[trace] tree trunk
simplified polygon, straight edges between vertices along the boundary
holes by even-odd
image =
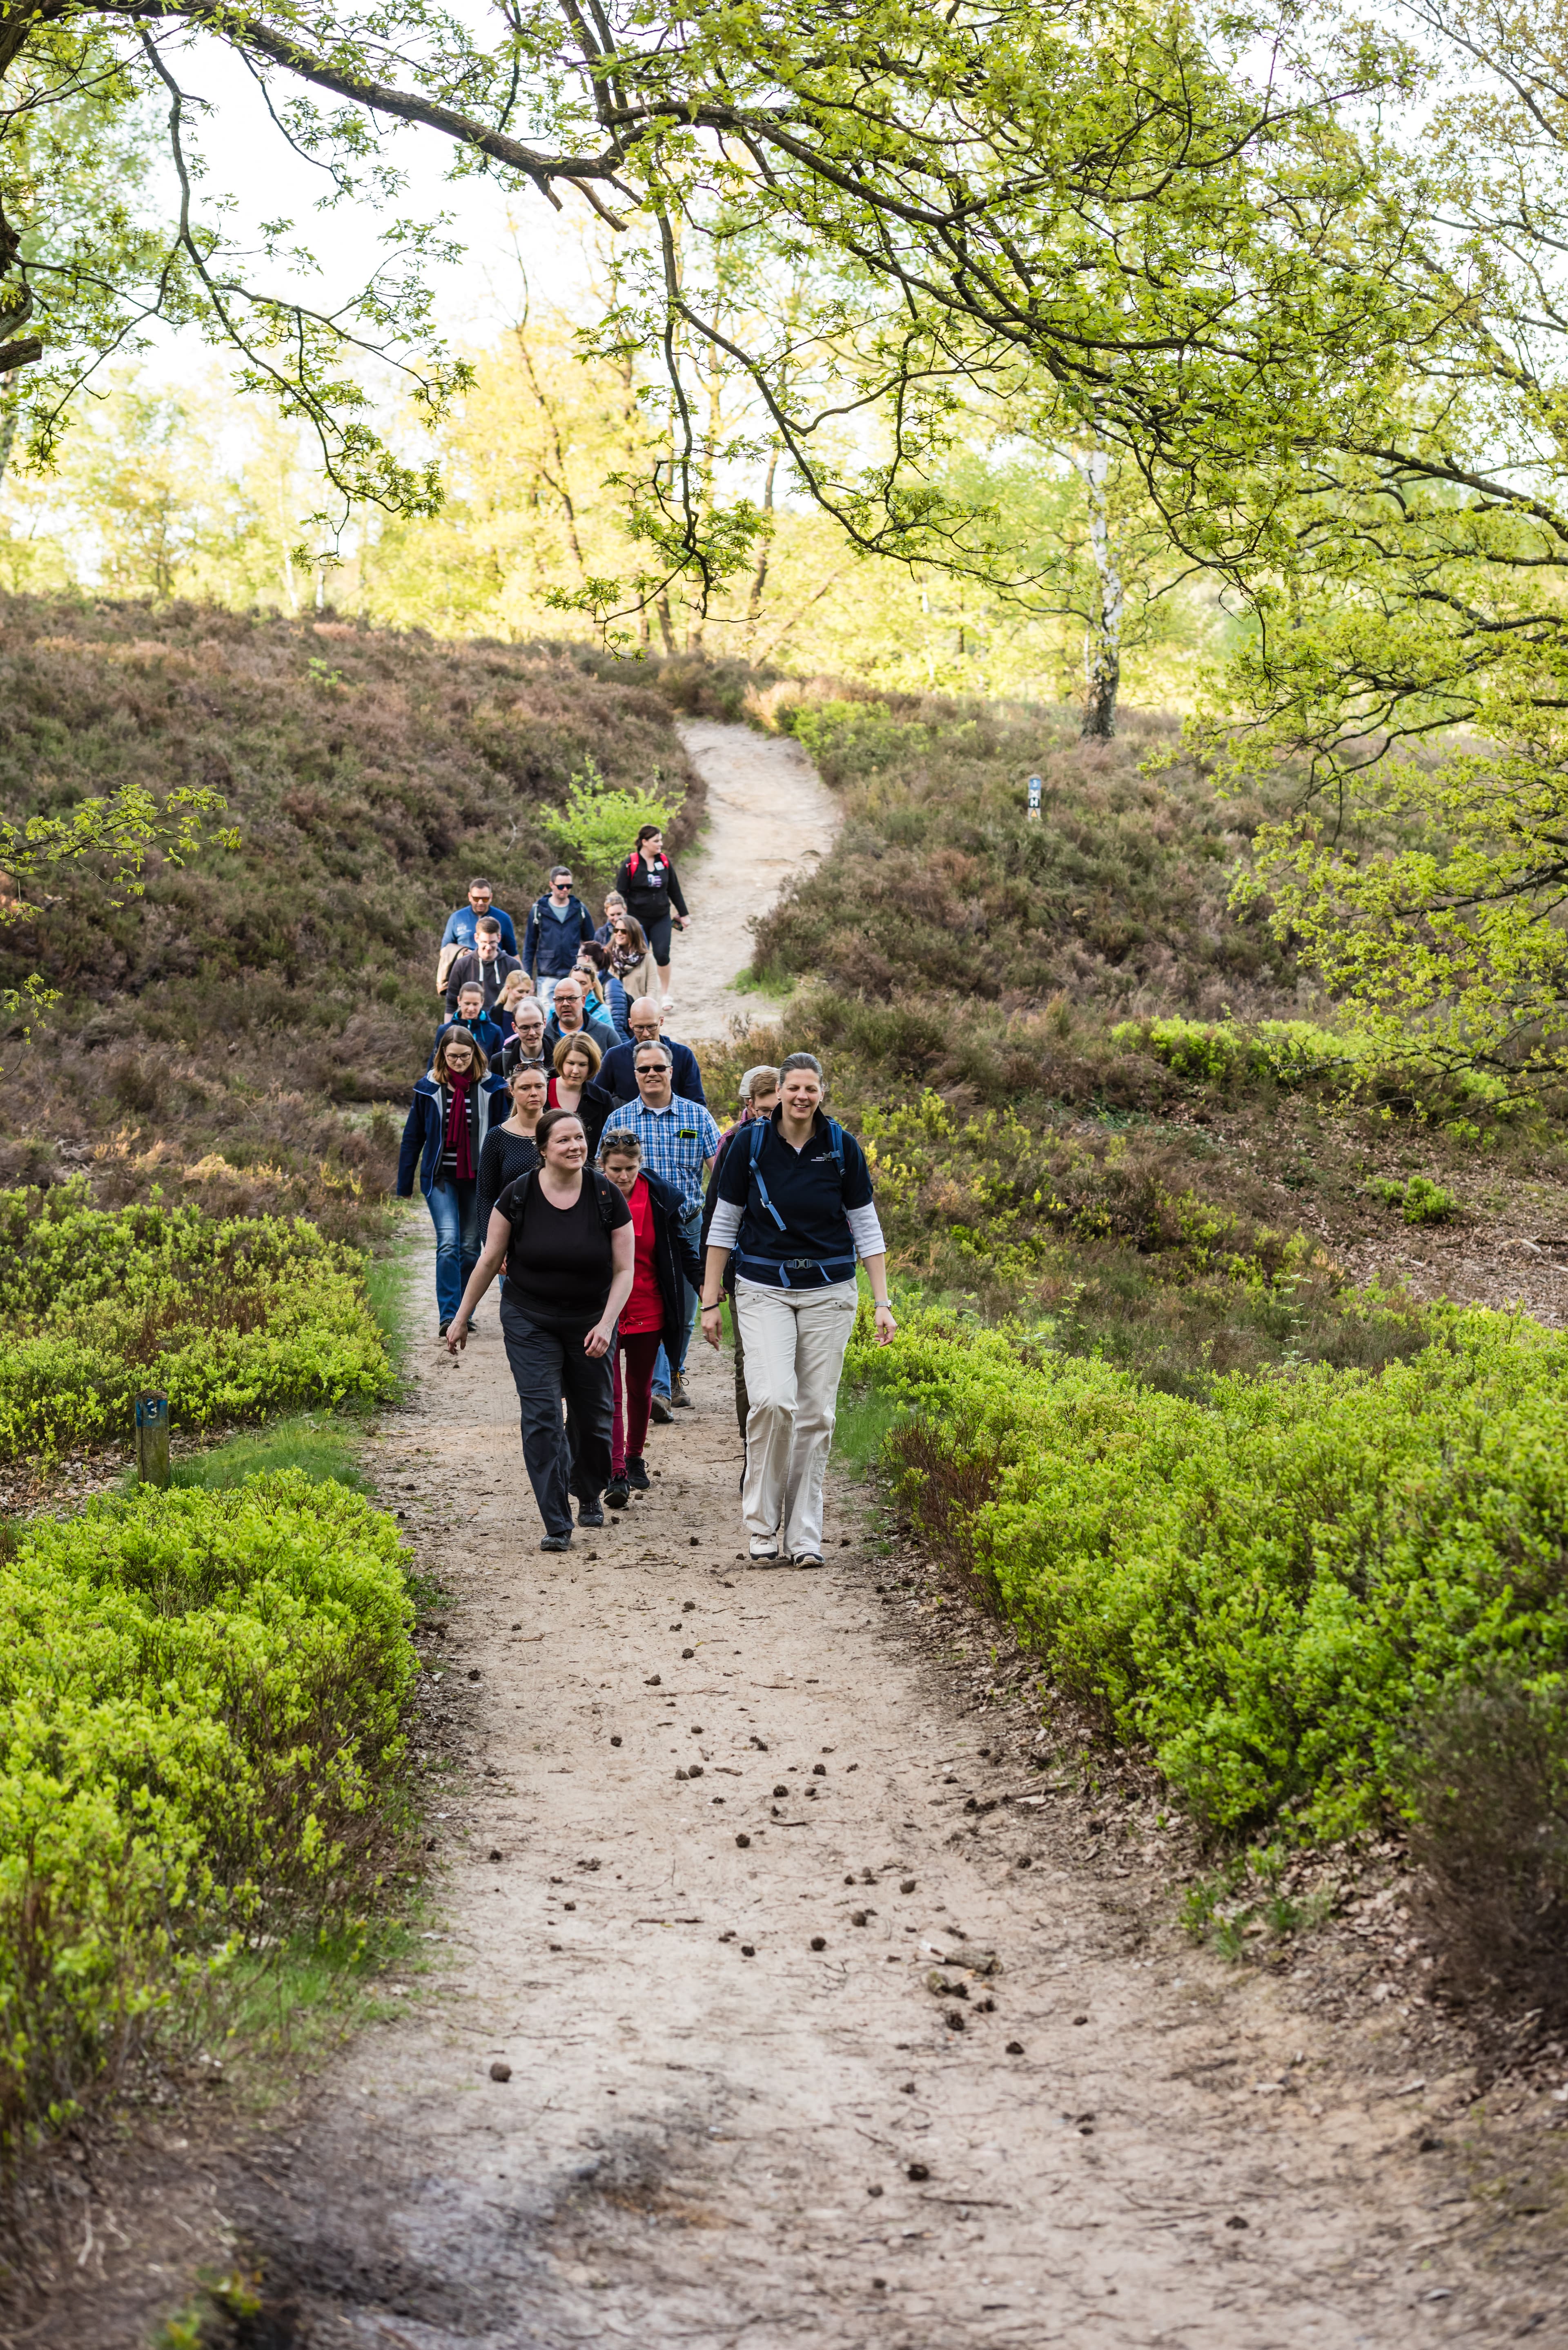
[[[1085,645],[1085,699],[1081,739],[1108,740],[1115,735],[1125,592],[1110,522],[1107,485],[1110,468],[1110,453],[1097,437],[1086,455],[1073,459],[1087,492],[1089,538],[1095,570],[1094,594]]]

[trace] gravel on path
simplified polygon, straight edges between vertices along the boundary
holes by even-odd
[[[1493,2339],[1485,2293],[1446,2244],[1448,2168],[1416,2150],[1431,2099],[1369,2074],[1265,1979],[1190,1954],[1174,1933],[1134,1936],[1044,1807],[995,1783],[949,1680],[888,1609],[854,1488],[836,1492],[824,1572],[742,1565],[726,1368],[705,1353],[693,1373],[697,1407],[652,1440],[653,1492],[565,1556],[544,1556],[516,1467],[514,1403],[493,1317],[457,1367],[428,1356],[420,1371],[418,1432],[389,1435],[381,1475],[435,1502],[449,1634],[424,1702],[468,1762],[466,1779],[438,1803],[442,1918],[407,2021],[366,2034],[317,2095],[286,2178],[253,2175],[231,2199],[234,2223],[311,2350],[395,2342],[433,2350],[576,2343],[1075,2344],[1341,2345]]]

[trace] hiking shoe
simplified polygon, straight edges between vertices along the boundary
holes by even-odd
[[[651,1417],[655,1423],[660,1425],[670,1425],[674,1418],[670,1399],[656,1391],[653,1395],[651,1402]]]
[[[541,1540],[539,1546],[542,1552],[555,1553],[569,1551],[572,1541],[572,1534],[569,1530],[557,1534],[546,1534]]]
[[[449,1321],[443,1319],[439,1326],[438,1336],[444,1338],[447,1335],[450,1326]]]
[[[824,1559],[821,1553],[808,1550],[803,1550],[794,1554],[791,1564],[797,1568],[821,1568],[824,1565]]]
[[[775,1539],[753,1535],[749,1547],[749,1555],[753,1564],[769,1564],[777,1562],[780,1555],[779,1547]]]
[[[625,1480],[627,1485],[633,1491],[647,1492],[651,1490],[650,1481],[642,1456],[629,1457],[626,1464]]]
[[[626,1476],[613,1476],[607,1487],[603,1498],[607,1507],[613,1510],[621,1510],[628,1506],[629,1499],[629,1487]]]
[[[670,1398],[671,1405],[677,1409],[694,1409],[692,1399],[688,1390],[683,1375],[677,1374],[672,1380]]]
[[[580,1528],[601,1528],[606,1523],[604,1510],[597,1497],[580,1504],[577,1514],[577,1523]]]

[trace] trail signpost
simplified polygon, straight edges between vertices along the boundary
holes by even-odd
[[[139,1483],[167,1488],[170,1482],[170,1438],[169,1400],[166,1392],[153,1390],[138,1394],[135,1404],[136,1461]]]

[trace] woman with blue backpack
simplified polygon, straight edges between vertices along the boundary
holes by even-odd
[[[778,1107],[735,1134],[712,1180],[718,1199],[709,1225],[701,1307],[702,1336],[716,1348],[720,1343],[723,1277],[732,1252],[735,1261],[735,1310],[743,1342],[749,1402],[742,1508],[753,1562],[768,1565],[786,1555],[796,1566],[821,1566],[823,1494],[843,1361],[857,1310],[857,1258],[864,1262],[874,1298],[877,1343],[888,1344],[897,1328],[888,1296],[886,1254],[867,1162],[858,1142],[825,1113],[822,1066],[813,1055],[797,1052],[780,1065]]]

